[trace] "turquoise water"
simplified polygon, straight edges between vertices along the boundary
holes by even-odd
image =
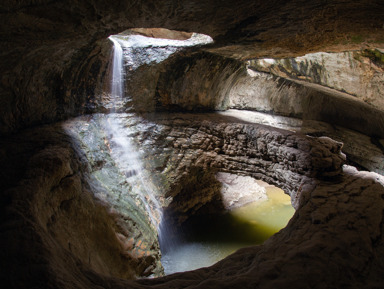
[[[260,244],[284,227],[295,213],[289,196],[285,194],[282,190],[272,186],[266,187],[268,200],[255,202],[233,210],[223,215],[197,220],[192,226],[187,229],[188,233],[184,237],[184,241],[167,252],[163,253],[162,262],[166,274],[191,270],[212,265],[240,248],[252,245]]]

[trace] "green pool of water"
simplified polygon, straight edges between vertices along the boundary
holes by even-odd
[[[280,189],[273,186],[266,187],[268,199],[263,201],[254,202],[239,208],[233,210],[223,215],[217,216],[205,217],[201,219],[197,219],[184,230],[188,232],[183,237],[183,241],[163,254],[162,263],[166,274],[187,271],[203,267],[209,266],[219,261],[240,248],[252,245],[260,244],[284,227],[295,213],[291,203],[290,197]]]

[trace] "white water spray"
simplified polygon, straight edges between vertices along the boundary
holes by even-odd
[[[149,177],[143,167],[140,154],[133,142],[133,136],[135,132],[131,127],[124,126],[124,120],[130,116],[126,113],[117,113],[118,108],[124,103],[124,58],[122,46],[119,42],[111,36],[109,39],[114,43],[114,51],[112,69],[111,92],[111,102],[112,106],[108,115],[104,128],[108,135],[108,140],[111,152],[111,155],[119,169],[125,176],[128,183],[135,189],[135,193],[139,194],[140,198],[153,225],[160,236],[159,225],[161,220],[162,214],[161,206],[159,202],[156,198],[155,186],[149,181]]]
[[[113,56],[112,71],[111,92],[111,96],[113,101],[120,100],[124,98],[124,83],[123,60],[123,50],[120,44],[112,37],[108,38],[113,42],[114,46],[113,47]],[[113,103],[112,111],[113,109],[114,111],[116,107],[116,103]]]

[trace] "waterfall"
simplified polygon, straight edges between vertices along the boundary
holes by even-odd
[[[133,142],[134,128],[124,126],[123,120],[129,115],[125,113],[118,113],[124,101],[124,56],[122,47],[118,40],[111,36],[109,39],[114,43],[111,84],[111,105],[110,112],[104,125],[104,129],[107,133],[110,150],[111,155],[120,171],[124,174],[128,183],[130,183],[139,195],[153,226],[157,231],[160,237],[159,227],[162,215],[161,205],[157,199],[154,185],[149,181],[149,177],[143,167],[142,160],[137,148]]]
[[[112,37],[108,38],[113,42],[113,58],[112,69],[111,92],[111,96],[113,105],[111,110],[115,112],[116,106],[115,100],[122,100],[124,97],[124,83],[123,60],[123,50],[119,42]]]
[[[209,38],[197,35],[186,41],[171,41],[163,39],[159,40],[138,35],[113,35],[108,38],[113,44],[112,56],[110,66],[110,88],[102,94],[100,105],[104,112],[80,117],[68,122],[63,125],[64,129],[72,138],[74,147],[80,156],[87,158],[87,181],[96,201],[102,203],[115,219],[119,241],[124,243],[124,249],[126,253],[134,258],[149,260],[150,255],[153,259],[153,274],[159,275],[163,272],[160,263],[161,254],[167,250],[174,247],[177,242],[166,223],[162,221],[163,214],[162,209],[163,202],[169,202],[161,188],[156,188],[157,182],[163,182],[163,176],[154,175],[151,169],[146,170],[146,165],[153,167],[156,158],[146,154],[154,147],[140,142],[139,138],[148,132],[142,130],[141,122],[146,120],[135,112],[133,99],[127,92],[125,82],[130,76],[125,73],[132,73],[142,65],[151,65],[161,62],[177,51],[186,46],[201,44]],[[152,127],[157,130],[155,122]],[[149,128],[144,124],[145,129]]]
[[[131,100],[129,95],[125,95],[125,71],[134,71],[140,66],[145,64],[158,63],[164,60],[174,53],[188,46],[200,45],[212,42],[212,38],[206,35],[194,34],[191,38],[185,41],[177,40],[160,39],[150,38],[139,35],[113,35],[109,37],[113,44],[113,57],[110,96],[109,108],[109,112],[103,125],[104,130],[107,136],[106,140],[109,146],[110,154],[119,170],[123,175],[134,191],[129,193],[139,196],[153,227],[157,232],[160,245],[163,252],[172,247],[177,243],[174,239],[169,237],[174,234],[170,234],[171,230],[162,220],[162,205],[156,197],[159,193],[150,179],[149,173],[145,170],[141,155],[137,147],[134,142],[134,136],[136,132],[136,125],[126,126],[126,119],[136,115],[125,113]]]

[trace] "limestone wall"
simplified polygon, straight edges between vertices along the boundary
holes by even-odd
[[[309,84],[303,81],[286,79],[266,73],[250,70],[239,77],[228,95],[229,103],[229,107],[240,109],[251,110],[286,116],[290,116],[306,120],[319,120],[361,132],[367,135],[384,137],[384,111],[373,107],[354,97],[316,84]]]
[[[300,57],[281,59],[258,59],[249,61],[249,65],[257,70],[268,72],[272,74],[286,78],[301,80],[322,85],[350,94],[379,109],[384,109],[384,55],[382,49],[368,49],[359,51],[352,51],[337,53],[329,53],[321,52],[308,54]]]

